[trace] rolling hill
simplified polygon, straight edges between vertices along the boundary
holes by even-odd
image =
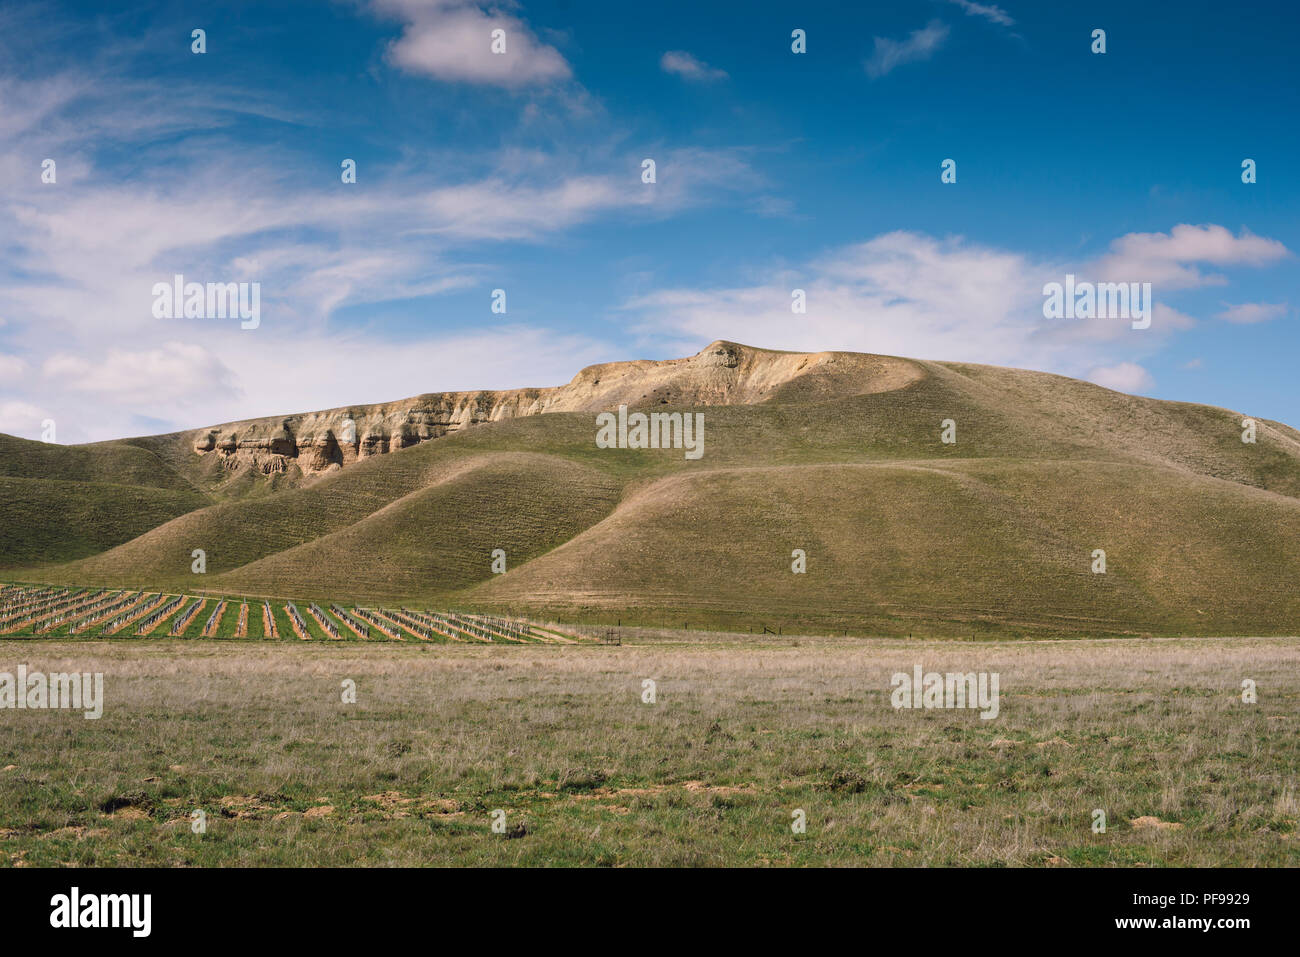
[[[0,510],[7,529],[0,555],[6,577],[61,583],[183,588],[359,601],[414,601],[596,621],[837,630],[883,634],[1294,634],[1300,610],[1300,432],[1261,419],[1255,444],[1242,442],[1242,416],[1226,409],[1134,397],[1047,373],[846,353],[786,354],[719,341],[687,359],[594,365],[557,388],[423,395],[408,400],[220,425],[189,432],[71,448],[2,439]],[[644,411],[703,415],[704,454],[692,461],[678,448],[598,448],[596,415],[621,405]],[[208,570],[200,582],[190,569],[193,549],[205,550]],[[806,554],[806,573],[791,572],[796,548]],[[492,573],[496,549],[505,551],[506,574]],[[1105,573],[1093,572],[1096,550],[1105,551]]]

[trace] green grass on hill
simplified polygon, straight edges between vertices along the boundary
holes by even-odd
[[[32,568],[46,564],[62,563],[101,553],[208,503],[198,492],[139,486],[103,484],[64,480],[0,477],[0,568]]]
[[[108,442],[77,446],[70,446],[27,440],[0,433],[0,476],[24,478],[52,478],[70,482],[138,486],[176,491],[196,492],[194,484],[152,451],[126,442]]]

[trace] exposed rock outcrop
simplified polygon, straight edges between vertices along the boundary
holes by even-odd
[[[319,412],[230,423],[194,432],[192,447],[198,455],[218,454],[224,467],[234,470],[250,467],[266,475],[286,473],[295,465],[306,477],[346,466],[358,460],[394,451],[484,423],[551,412],[600,412],[625,404],[630,407],[747,404],[796,398],[802,400],[887,391],[905,386],[925,375],[921,365],[908,360],[851,353],[784,353],[716,341],[694,356],[666,361],[641,360],[588,366],[564,386],[494,391],[432,393],[384,404],[346,407]]]

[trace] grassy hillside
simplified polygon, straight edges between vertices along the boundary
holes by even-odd
[[[564,542],[609,513],[617,502],[616,482],[595,468],[556,457],[505,453],[469,458],[434,484],[402,497],[353,524],[221,575],[220,587],[255,592],[269,581],[293,585],[295,593],[352,600],[399,599],[421,591],[441,594],[476,583],[490,572],[492,550],[503,549],[509,569]]]
[[[927,631],[963,635],[1010,629],[1027,633],[1294,633],[1300,616],[1300,432],[1261,420],[1255,445],[1241,442],[1241,414],[1211,407],[1136,398],[1058,376],[983,366],[891,360],[878,368],[868,356],[821,362],[814,377],[799,357],[738,347],[751,377],[727,388],[768,398],[755,404],[674,406],[664,392],[646,392],[656,411],[687,409],[705,414],[704,457],[690,462],[680,450],[598,449],[592,413],[564,412],[487,423],[312,478],[224,470],[216,455],[197,456],[183,434],[114,444],[127,468],[148,455],[172,478],[202,486],[216,500],[91,557],[40,571],[40,579],[80,584],[194,588],[190,552],[201,547],[208,555],[206,587],[250,594],[299,594],[355,600],[412,598],[591,620],[747,627],[810,627],[890,634]],[[652,363],[586,373],[595,383],[614,375],[625,392]],[[490,551],[506,549],[508,574],[491,575]],[[792,550],[807,552],[807,574],[791,573]],[[1094,549],[1106,551],[1106,574],[1091,571]],[[956,444],[941,442],[942,422],[956,422]],[[691,385],[675,365],[673,389]]]
[[[0,433],[0,476],[23,478],[49,478],[76,482],[139,486],[180,491],[195,491],[194,485],[152,451],[124,442],[108,442],[79,446],[70,446],[27,440]]]
[[[116,441],[83,446],[66,446],[0,435],[0,569],[28,568],[69,561],[93,555],[134,538],[171,519],[207,504],[207,498],[186,478],[151,451]]]
[[[1280,573],[1293,583],[1300,564],[1300,502],[1283,496],[1165,469],[1113,463],[1027,463],[968,460],[937,465],[920,461],[871,465],[800,466],[727,470],[664,479],[635,495],[610,517],[542,559],[469,592],[465,598],[521,610],[548,606],[573,616],[705,625],[727,621],[829,630],[844,626],[875,633],[941,632],[955,635],[1054,630],[1091,633],[1292,630],[1300,617],[1300,597],[1293,588],[1276,588]],[[792,573],[792,550],[806,551],[807,573]],[[1107,572],[1092,572],[1092,552],[1106,551]]]
[[[95,554],[132,539],[165,522],[202,506],[207,500],[196,491],[70,481],[9,478],[0,479],[0,568],[19,568],[69,561]]]

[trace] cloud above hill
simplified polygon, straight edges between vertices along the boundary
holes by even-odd
[[[1050,320],[1043,316],[1043,285],[1072,273],[1095,281],[1117,271],[1128,281],[1158,275],[1176,289],[1187,283],[1197,261],[1258,267],[1290,254],[1282,243],[1245,233],[1235,237],[1221,226],[1177,226],[1167,234],[1129,234],[1116,240],[1105,255],[1096,261],[1054,262],[956,237],[942,239],[911,231],[896,231],[834,250],[799,267],[784,265],[748,283],[731,286],[663,289],[637,296],[623,305],[645,337],[676,333],[679,347],[685,350],[719,337],[771,348],[807,351],[834,349],[1025,367],[1083,377],[1096,375],[1120,387],[1149,388],[1152,380],[1133,361],[1157,353],[1175,335],[1197,324],[1194,318],[1160,300],[1162,286],[1154,286],[1155,305],[1150,329],[1133,329],[1128,321],[1112,319]],[[796,289],[806,296],[806,313],[791,311]]]
[[[1095,384],[1117,391],[1132,393],[1140,393],[1150,390],[1154,385],[1154,380],[1148,371],[1140,365],[1132,362],[1122,362],[1115,365],[1095,368],[1089,372],[1087,379]]]

